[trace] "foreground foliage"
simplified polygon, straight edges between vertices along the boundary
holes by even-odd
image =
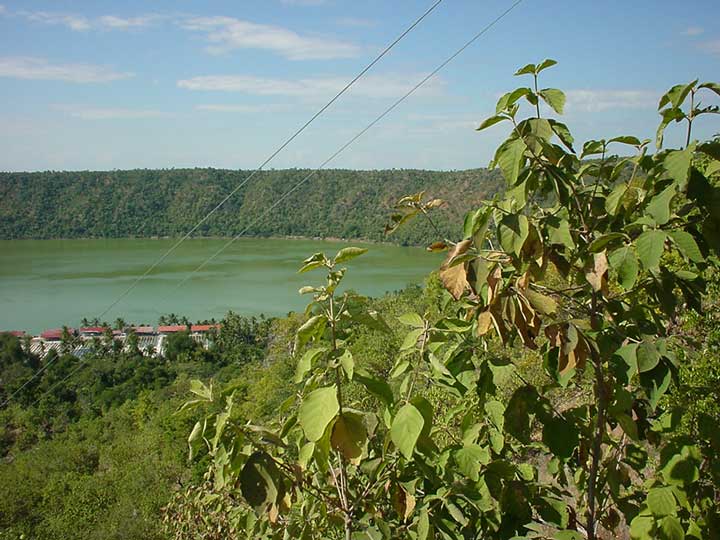
[[[568,127],[554,118],[543,118],[541,106],[561,115],[566,97],[559,89],[538,89],[538,74],[556,63],[550,59],[516,72],[533,78],[533,86],[519,88],[500,97],[495,115],[479,126],[508,125],[511,132],[492,160],[508,182],[506,194],[468,212],[460,241],[440,237],[429,249],[449,251],[439,275],[452,298],[446,304],[400,315],[399,322],[409,328],[389,370],[375,372],[353,348],[363,333],[392,336],[392,326],[357,294],[339,292],[346,264],[365,250],[348,247],[330,258],[319,252],[306,260],[300,271],[324,270],[326,279],[299,292],[313,295],[294,345],[298,392],[279,407],[274,421],[262,427],[235,415],[235,394],[195,381],[188,407],[222,407],[198,420],[188,439],[192,455],[204,448],[212,460],[205,489],[190,490],[169,508],[169,516],[186,516],[179,526],[168,520],[173,537],[322,538],[447,538],[551,538],[561,540],[581,538],[715,538],[720,534],[716,421],[706,409],[698,412],[692,438],[683,426],[680,392],[669,394],[671,388],[693,377],[683,369],[684,324],[703,309],[708,277],[717,269],[720,244],[720,143],[692,141],[692,122],[717,108],[699,106],[702,93],[720,93],[718,84],[694,82],[674,87],[660,100],[661,125],[656,138],[657,152],[649,153],[650,141],[628,136],[586,142],[578,152]],[[443,202],[418,195],[402,198],[387,230],[393,231],[418,214],[427,217]],[[681,149],[661,150],[664,129],[672,122],[687,123],[687,143]],[[214,511],[222,520],[209,519],[207,530],[187,522],[195,514],[207,519]],[[531,105],[532,116],[520,120],[521,101]],[[636,152],[623,159],[613,154],[620,147]],[[526,375],[524,366],[533,362],[542,367]]]

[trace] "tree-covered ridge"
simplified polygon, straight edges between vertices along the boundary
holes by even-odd
[[[180,236],[189,230],[248,176],[251,172],[214,169],[149,169],[105,172],[62,172],[0,173],[0,239]],[[436,215],[436,225],[444,235],[450,235],[467,211],[482,200],[493,196],[502,186],[498,173],[482,169],[448,172],[417,170],[389,170],[369,171],[329,170],[319,172],[284,201],[265,219],[252,225],[266,209],[312,171],[302,169],[266,171],[257,174],[196,231],[196,236],[234,236],[250,225],[247,236],[294,236],[350,238],[384,241],[383,228],[394,203],[405,193],[423,190],[447,201],[448,205]],[[419,222],[401,231],[390,240],[402,244],[422,244],[438,235],[427,223]]]

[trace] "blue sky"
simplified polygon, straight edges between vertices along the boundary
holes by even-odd
[[[272,0],[152,2],[0,1],[0,170],[65,170],[188,167],[254,168],[430,5],[431,1]],[[547,72],[540,84],[564,89],[568,96],[565,119],[578,140],[628,134],[652,138],[657,123],[656,104],[661,93],[674,84],[694,79],[720,81],[720,8],[715,1],[635,1],[527,0],[428,84],[336,160],[334,167],[461,169],[486,166],[505,131],[500,126],[479,134],[473,129],[493,111],[498,95],[524,82],[511,76],[517,67],[552,56],[560,64]],[[270,164],[270,168],[315,167],[511,3],[505,1],[446,0],[348,93]],[[720,132],[719,117],[697,123],[698,138]],[[668,143],[680,141],[679,129],[670,129]]]

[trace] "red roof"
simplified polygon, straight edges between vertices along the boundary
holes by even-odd
[[[61,339],[63,330],[62,328],[58,329],[53,329],[47,330],[41,333],[41,337],[44,339]],[[71,335],[75,333],[75,329],[68,327],[68,331]]]
[[[105,327],[94,326],[96,327],[81,327],[79,331],[81,332],[79,333],[94,333],[101,334],[105,331]]]
[[[44,339],[61,339],[62,335],[62,329],[50,329],[52,330],[47,330],[41,333],[41,337]]]
[[[133,327],[134,332],[137,334],[153,334],[155,329],[151,326],[141,326],[139,327]]]
[[[158,328],[158,332],[161,333],[173,333],[185,331],[187,330],[187,326],[185,325],[171,325],[167,326],[159,326]]]
[[[192,325],[191,327],[191,331],[194,332],[207,332],[214,328],[218,328],[221,326],[218,324],[205,324],[201,325]]]
[[[25,335],[25,331],[18,331],[14,330],[12,331],[0,331],[0,334],[8,334],[17,337],[21,337]]]

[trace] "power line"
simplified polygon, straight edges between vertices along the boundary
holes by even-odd
[[[376,64],[399,42],[432,12],[443,0],[436,0],[433,4],[371,62],[361,71],[341,90],[298,129],[259,166],[239,184],[179,240],[174,244],[140,276],[114,301],[99,315],[98,319],[102,319],[106,314],[124,298],[146,277],[156,268],[204,223],[236,193],[310,125],[316,119],[346,92],[356,82]]]
[[[387,54],[396,45],[427,17],[444,0],[436,0],[432,5],[378,55],[348,83],[329,101],[298,129],[281,145],[258,167],[242,181],[182,237],[175,243],[141,275],[116,299],[96,318],[100,320],[125,297],[146,277],[156,268],[234,195],[309,126]],[[0,407],[4,407],[15,395],[43,372],[53,362],[51,361],[40,369],[6,400]]]
[[[302,179],[280,197],[277,201],[254,220],[239,233],[228,241],[216,252],[208,258],[189,275],[184,278],[175,288],[179,288],[189,280],[256,224],[264,218],[289,196],[308,181],[358,139],[373,127],[451,62],[519,5],[524,0],[516,0],[513,4],[476,34],[453,54],[389,107],[358,133],[343,145],[317,168]]]
[[[188,276],[179,283],[176,288],[180,287],[199,271],[220,254],[258,221],[262,219],[281,203],[286,198],[309,180],[318,172],[347,148],[368,131],[428,81],[498,23],[519,5],[524,0],[516,0],[513,4],[484,27],[468,41],[405,94],[396,101],[362,130],[342,146],[318,167],[296,184],[271,206],[267,209],[242,232],[234,237],[225,244],[215,253],[207,259]],[[85,361],[81,360],[80,364],[63,379],[41,395],[32,405],[37,404],[42,398],[59,385],[66,381],[83,366]]]

